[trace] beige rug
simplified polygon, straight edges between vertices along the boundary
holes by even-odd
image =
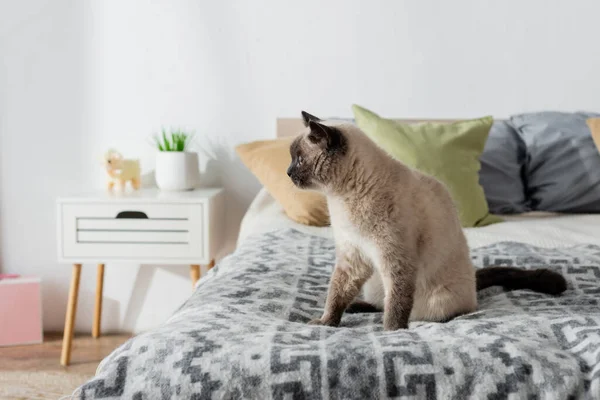
[[[65,399],[68,399],[75,389],[84,382],[85,382],[94,375],[76,373],[51,371],[45,372],[25,372],[21,371],[13,372],[2,371],[0,374],[0,399],[5,400],[27,399],[28,400],[51,399],[55,400],[66,396]]]
[[[49,399],[56,400],[61,398],[68,399],[79,386],[94,376],[97,366],[101,360],[130,337],[130,335],[105,335],[95,340],[88,335],[76,336],[73,342],[71,365],[67,367],[62,367],[59,362],[62,343],[62,335],[58,333],[45,334],[44,344],[12,347],[0,347],[0,400],[8,400],[25,399],[30,400]]]

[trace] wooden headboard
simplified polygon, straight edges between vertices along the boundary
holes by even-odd
[[[301,118],[277,118],[277,137],[281,138],[282,137],[296,136],[304,127],[303,122]],[[426,122],[449,123],[463,120],[461,119],[395,119],[399,122],[408,124]]]

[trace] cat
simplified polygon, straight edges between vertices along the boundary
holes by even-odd
[[[290,146],[291,162],[286,173],[297,188],[322,192],[327,198],[336,250],[336,264],[333,270],[322,317],[308,322],[315,325],[339,326],[344,312],[383,311],[384,330],[407,329],[409,321],[428,321],[443,322],[477,309],[477,290],[497,285],[510,289],[528,289],[556,296],[566,290],[566,282],[563,276],[548,269],[526,270],[509,267],[494,267],[475,270],[471,262],[469,250],[454,203],[446,187],[436,179],[413,169],[394,159],[354,125],[324,121],[304,111],[302,115],[305,128]],[[354,301],[362,289],[363,301]]]

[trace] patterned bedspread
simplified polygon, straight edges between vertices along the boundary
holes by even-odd
[[[101,363],[97,375],[76,393],[81,399],[378,399],[395,398],[457,399],[564,399],[569,398],[600,399],[600,247],[588,245],[559,249],[545,249],[509,242],[472,250],[473,263],[478,267],[493,265],[515,265],[525,268],[548,267],[566,274],[570,287],[562,297],[552,297],[527,291],[504,292],[501,288],[490,288],[479,293],[480,310],[445,323],[411,323],[409,330],[384,333],[381,313],[345,315],[339,328],[307,326],[306,321],[321,315],[334,258],[334,244],[330,240],[289,229],[251,237],[202,279],[195,294],[161,327],[133,338],[117,349]]]

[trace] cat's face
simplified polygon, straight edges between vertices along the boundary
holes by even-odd
[[[336,179],[336,174],[344,160],[347,150],[348,142],[342,130],[333,126],[324,125],[321,120],[303,111],[302,116],[307,130],[296,138],[290,146],[291,162],[287,171],[288,176],[297,187],[303,189],[325,189]]]

